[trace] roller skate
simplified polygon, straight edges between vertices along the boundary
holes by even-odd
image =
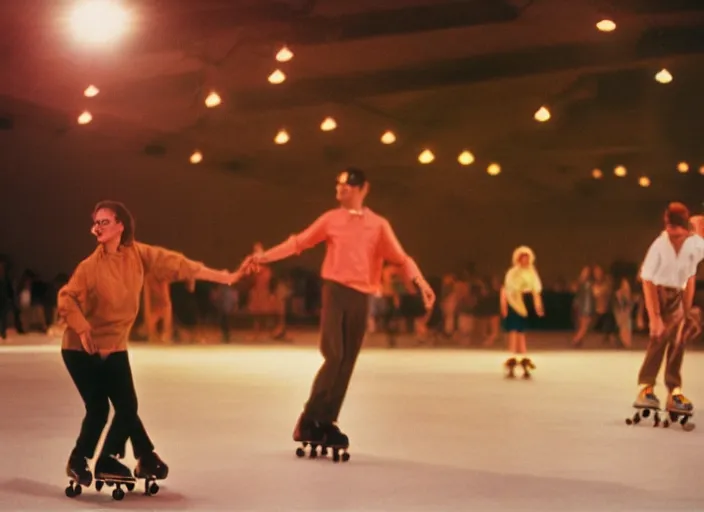
[[[506,377],[511,379],[515,378],[515,369],[518,364],[518,360],[514,357],[510,357],[504,364],[505,369],[507,370]]]
[[[133,491],[135,486],[135,479],[129,468],[120,462],[116,456],[112,455],[108,456],[100,456],[95,467],[95,489],[100,492],[104,485],[115,488],[112,493],[113,500],[119,501],[123,499],[125,495],[122,485],[126,487],[128,491]]]
[[[682,427],[685,431],[690,431],[695,428],[695,424],[689,421],[693,414],[694,407],[690,400],[683,395],[679,389],[672,391],[669,397],[666,408],[668,416],[663,423],[663,427],[668,427],[670,423],[679,422]]]
[[[649,418],[652,413],[653,421],[653,426],[656,427],[661,423],[660,410],[660,401],[655,394],[652,386],[647,385],[642,388],[633,404],[636,411],[632,417],[626,419],[626,424],[633,425],[639,424],[642,418]],[[662,426],[667,426],[664,421]]]
[[[325,455],[328,447],[332,450],[333,462],[346,462],[350,459],[350,455],[347,451],[349,447],[349,438],[346,434],[342,433],[337,424],[333,423],[323,426],[324,435],[325,437],[323,450]]]
[[[296,449],[296,457],[303,458],[306,454],[305,448],[310,447],[309,458],[316,458],[318,455],[317,447],[321,446],[321,455],[327,455],[327,450],[324,445],[325,437],[325,433],[322,426],[319,422],[307,419],[302,414],[298,420],[294,429],[293,436],[293,440],[302,444],[302,446]]]
[[[530,358],[526,357],[521,359],[520,364],[523,370],[523,379],[531,379],[531,370],[535,370],[536,367]]]
[[[140,457],[134,472],[136,479],[145,479],[144,495],[156,495],[159,491],[159,486],[156,480],[163,480],[167,478],[169,470],[168,465],[154,451]]]
[[[69,484],[65,491],[66,496],[72,498],[76,497],[82,494],[82,487],[89,487],[92,483],[93,479],[93,475],[88,465],[88,462],[86,458],[78,455],[75,452],[71,454],[66,467],[66,474],[70,479]]]

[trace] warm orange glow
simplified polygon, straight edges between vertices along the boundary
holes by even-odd
[[[704,165],[701,165],[699,169],[699,173],[702,175],[704,175]]]
[[[686,173],[690,170],[689,165],[687,162],[679,162],[677,166],[677,170],[681,173]]]
[[[620,177],[625,177],[627,174],[627,170],[625,166],[619,165],[614,170],[614,172],[615,176]]]
[[[93,120],[93,117],[91,113],[87,111],[82,112],[78,117],[78,123],[82,125],[85,125],[89,123]]]
[[[215,92],[213,91],[206,97],[205,101],[205,105],[209,108],[213,108],[221,104],[222,102],[221,97]]]
[[[606,32],[611,32],[615,30],[616,28],[616,24],[613,20],[607,19],[603,19],[596,24],[596,26],[599,31]]]
[[[273,84],[279,84],[283,83],[286,79],[286,75],[280,70],[278,69],[271,73],[272,74],[268,77],[268,81]]]
[[[549,110],[545,106],[541,106],[539,110],[535,112],[534,117],[535,120],[539,122],[546,122],[551,119],[551,114]]]
[[[387,131],[382,134],[381,139],[380,139],[383,144],[392,144],[396,141],[396,137],[394,133],[391,131]]]
[[[603,172],[599,169],[597,168],[592,170],[592,177],[595,179],[601,179],[603,176]]]
[[[658,72],[655,76],[656,81],[657,81],[662,84],[668,84],[672,82],[673,78],[672,74],[666,69],[664,68]]]
[[[286,62],[290,61],[293,57],[294,55],[292,51],[286,46],[284,46],[277,52],[276,57],[275,57],[277,61],[282,62]]]
[[[197,164],[203,161],[203,156],[201,152],[196,150],[190,157],[190,162],[193,164]]]
[[[651,181],[648,177],[644,176],[639,178],[639,185],[642,187],[648,187],[651,185]]]
[[[98,88],[93,85],[89,85],[84,91],[84,95],[87,97],[91,98],[97,96],[100,92]]]
[[[458,157],[458,162],[462,165],[466,166],[470,165],[474,163],[475,159],[474,155],[469,151],[465,149]]]
[[[103,44],[117,40],[126,33],[130,20],[129,12],[117,2],[109,0],[83,0],[75,6],[69,16],[69,24],[74,37],[81,42],[91,44]]]
[[[276,135],[274,139],[275,143],[280,145],[285,144],[290,140],[289,134],[288,134],[286,130],[282,129]]]
[[[492,176],[496,176],[501,173],[501,168],[499,164],[497,163],[491,163],[487,168],[487,173]]]
[[[428,149],[426,149],[420,153],[418,157],[418,161],[423,164],[428,164],[433,162],[435,158],[434,154]]]
[[[322,131],[331,131],[335,129],[336,129],[337,125],[335,120],[331,117],[326,117],[322,122],[320,127]]]

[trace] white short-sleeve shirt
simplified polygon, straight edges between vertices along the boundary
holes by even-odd
[[[659,286],[682,289],[686,286],[688,279],[697,274],[697,266],[704,258],[704,238],[697,235],[691,235],[684,242],[678,255],[669,239],[667,232],[663,231],[659,237],[655,239],[649,248],[641,268],[641,278],[645,281],[649,281]]]

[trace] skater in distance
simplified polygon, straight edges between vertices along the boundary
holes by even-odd
[[[542,290],[542,283],[535,266],[535,255],[533,250],[525,245],[515,249],[512,256],[513,266],[507,271],[500,296],[501,313],[504,320],[504,328],[508,335],[509,351],[511,355],[505,363],[508,377],[513,378],[516,366],[522,366],[524,378],[530,377],[530,371],[536,367],[527,355],[527,345],[525,332],[527,325],[528,310],[524,300],[524,295],[528,293],[532,294],[535,310],[539,317],[544,316],[544,312],[541,294]]]
[[[85,405],[85,416],[75,446],[70,454],[66,473],[78,485],[89,486],[93,479],[87,460],[93,458],[99,439],[108,421],[109,401],[113,404],[115,414],[95,466],[95,480],[135,480],[130,469],[117,460],[125,455],[126,443],[130,437],[137,464],[134,477],[140,478],[165,479],[169,468],[154,451],[154,447],[138,415],[138,406],[127,349],[128,337],[139,310],[140,298],[146,272],[166,281],[203,280],[231,285],[240,278],[241,272],[218,271],[186,258],[182,254],[134,241],[135,231],[133,216],[121,202],[103,201],[96,205],[92,215],[93,224],[91,232],[96,238],[98,245],[94,252],[78,265],[69,281],[58,293],[58,312],[67,327],[62,340],[62,359]]]
[[[640,271],[646,307],[649,318],[650,339],[638,377],[640,391],[634,403],[635,408],[660,408],[660,401],[654,392],[657,377],[664,358],[666,358],[665,384],[669,392],[666,408],[668,412],[687,414],[691,415],[694,406],[682,391],[681,370],[686,344],[697,336],[700,329],[699,311],[693,307],[697,267],[704,257],[704,223],[701,216],[690,219],[689,211],[684,204],[675,202],[668,205],[664,213],[664,229],[649,247]]]
[[[294,441],[312,445],[344,450],[349,446],[349,438],[337,427],[337,421],[366,331],[369,297],[379,286],[384,261],[398,265],[419,288],[426,308],[430,311],[435,301],[435,295],[413,259],[408,256],[397,239],[389,221],[363,205],[370,187],[364,172],[356,168],[349,168],[338,175],[336,185],[336,196],[339,206],[324,213],[305,230],[271,249],[253,254],[244,262],[253,268],[298,254],[322,242],[326,242],[326,253],[321,272],[323,278],[320,347],[324,361],[314,380],[309,398],[295,426],[293,436]]]

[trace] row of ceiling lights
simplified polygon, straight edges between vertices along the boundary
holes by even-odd
[[[285,45],[275,54],[275,60],[281,63],[286,63],[293,59],[294,53]],[[214,108],[222,104],[222,99],[216,91],[211,90],[204,101],[206,108]],[[534,119],[539,122],[546,122],[550,120],[552,115],[547,105],[543,105],[534,113]],[[281,69],[277,68],[267,77],[270,84],[277,85],[282,83],[287,79],[286,75]],[[655,74],[655,80],[663,85],[673,82],[673,76],[667,69],[663,68]],[[464,166],[472,165],[475,161],[475,156],[468,150],[463,150],[457,158],[458,163]],[[612,32],[616,30],[616,23],[609,19],[603,19],[596,24],[597,29],[603,32]],[[431,164],[435,159],[435,155],[431,150],[426,148],[418,156],[418,161],[422,164]],[[284,129],[280,129],[274,137],[274,142],[279,145],[287,144],[290,140],[290,134]],[[335,130],[338,124],[333,117],[326,117],[320,125],[320,129],[327,132]],[[381,135],[380,140],[383,144],[392,144],[397,141],[394,132],[387,130]],[[78,116],[78,123],[82,125],[88,124],[94,119],[90,111],[86,110]],[[89,85],[84,92],[84,97],[93,98],[99,94],[99,89],[94,85]],[[498,163],[491,163],[487,168],[487,174],[494,176],[500,174],[501,168]],[[190,163],[197,164],[203,161],[203,153],[199,150],[195,150],[190,157]],[[618,166],[613,170],[616,177],[625,177],[627,173],[625,166]],[[643,176],[639,179],[639,184],[644,187],[648,187],[651,183],[649,177]],[[684,173],[689,172],[689,165],[681,161],[678,167],[679,172]],[[599,169],[593,169],[592,178],[599,179],[603,177],[603,172]],[[700,174],[704,175],[704,165],[699,168]]]

